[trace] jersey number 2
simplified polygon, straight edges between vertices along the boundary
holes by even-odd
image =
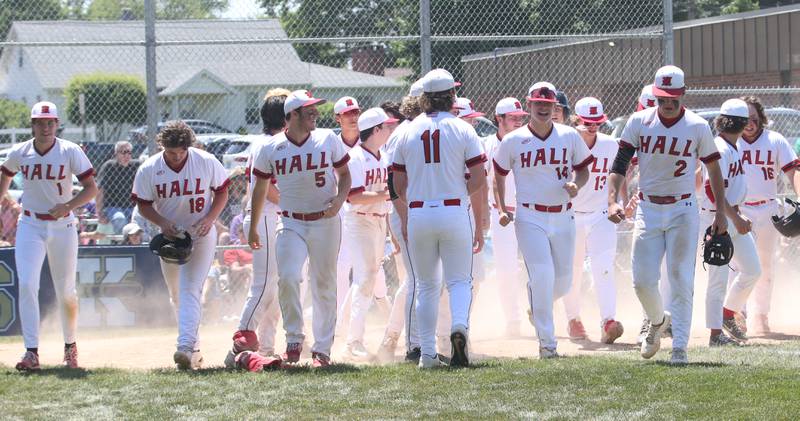
[[[440,133],[438,129],[431,133],[428,129],[422,134],[421,139],[423,143],[425,163],[440,163]]]
[[[684,160],[678,160],[676,163],[677,168],[674,173],[674,177],[680,177],[686,174],[687,162]]]

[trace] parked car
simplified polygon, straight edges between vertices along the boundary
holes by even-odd
[[[483,117],[477,117],[475,122],[474,127],[476,131],[481,138],[497,133],[497,128],[492,121],[487,118]]]
[[[188,120],[182,120],[192,128],[195,134],[230,133],[234,132],[233,131],[214,123],[203,120],[190,119]],[[146,134],[147,126],[143,125],[129,131],[129,135],[128,139],[133,143],[139,142],[142,143],[146,142]],[[158,123],[157,129],[161,130],[165,123],[163,121]]]
[[[205,148],[207,152],[213,155],[221,162],[223,162],[223,157],[231,144],[231,142],[242,137],[241,135],[233,133],[216,133],[214,134],[197,135],[197,140],[205,145]]]
[[[251,151],[252,144],[255,140],[260,138],[260,135],[245,135],[231,141],[223,157],[222,162],[224,167],[229,170],[237,167],[241,167],[245,166]]]

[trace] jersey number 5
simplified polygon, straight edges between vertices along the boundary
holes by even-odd
[[[427,130],[422,134],[421,139],[423,143],[425,163],[440,163],[440,133],[438,129],[431,134],[430,130]]]

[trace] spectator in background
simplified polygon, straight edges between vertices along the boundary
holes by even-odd
[[[134,178],[138,169],[140,162],[132,159],[133,147],[129,141],[118,141],[114,147],[115,156],[103,164],[98,172],[97,180],[99,189],[96,199],[96,205],[99,221],[106,224],[116,213],[121,212],[124,217],[120,220],[115,218],[114,226],[114,232],[120,235],[127,221],[131,219],[133,207],[130,197]]]
[[[91,231],[80,232],[79,237],[81,244],[94,245],[111,245],[115,244],[112,237],[116,234],[115,225],[125,226],[126,220],[122,212],[117,212],[113,214],[111,221],[105,218],[105,222],[99,219],[95,229]]]
[[[17,222],[22,209],[20,205],[10,196],[7,192],[0,202],[0,241],[7,243],[6,247],[15,245],[15,240],[17,228]]]
[[[130,222],[136,224],[143,230],[142,235],[142,242],[148,242],[156,235],[160,232],[160,228],[145,218],[139,213],[138,206],[135,206],[132,212]]]
[[[233,234],[239,232],[240,229],[243,229],[243,225],[245,214],[245,209],[247,205],[248,199],[247,194],[242,201],[242,211],[232,218],[229,227],[229,232]],[[248,243],[245,237],[243,241],[238,235],[231,235],[231,244],[239,245]]]
[[[138,224],[134,223],[130,223],[125,225],[122,231],[123,237],[122,245],[141,245],[142,243],[143,230]]]

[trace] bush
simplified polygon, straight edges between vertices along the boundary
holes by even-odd
[[[144,123],[146,116],[146,89],[144,83],[135,76],[120,74],[109,74],[97,73],[76,76],[69,82],[65,91],[66,101],[66,116],[73,124],[81,125],[81,118],[79,104],[79,96],[82,92],[85,96],[86,124],[96,124],[99,141],[117,141],[125,124],[139,125]]]
[[[0,98],[0,129],[13,128],[30,128],[30,109],[24,103],[6,99]]]

